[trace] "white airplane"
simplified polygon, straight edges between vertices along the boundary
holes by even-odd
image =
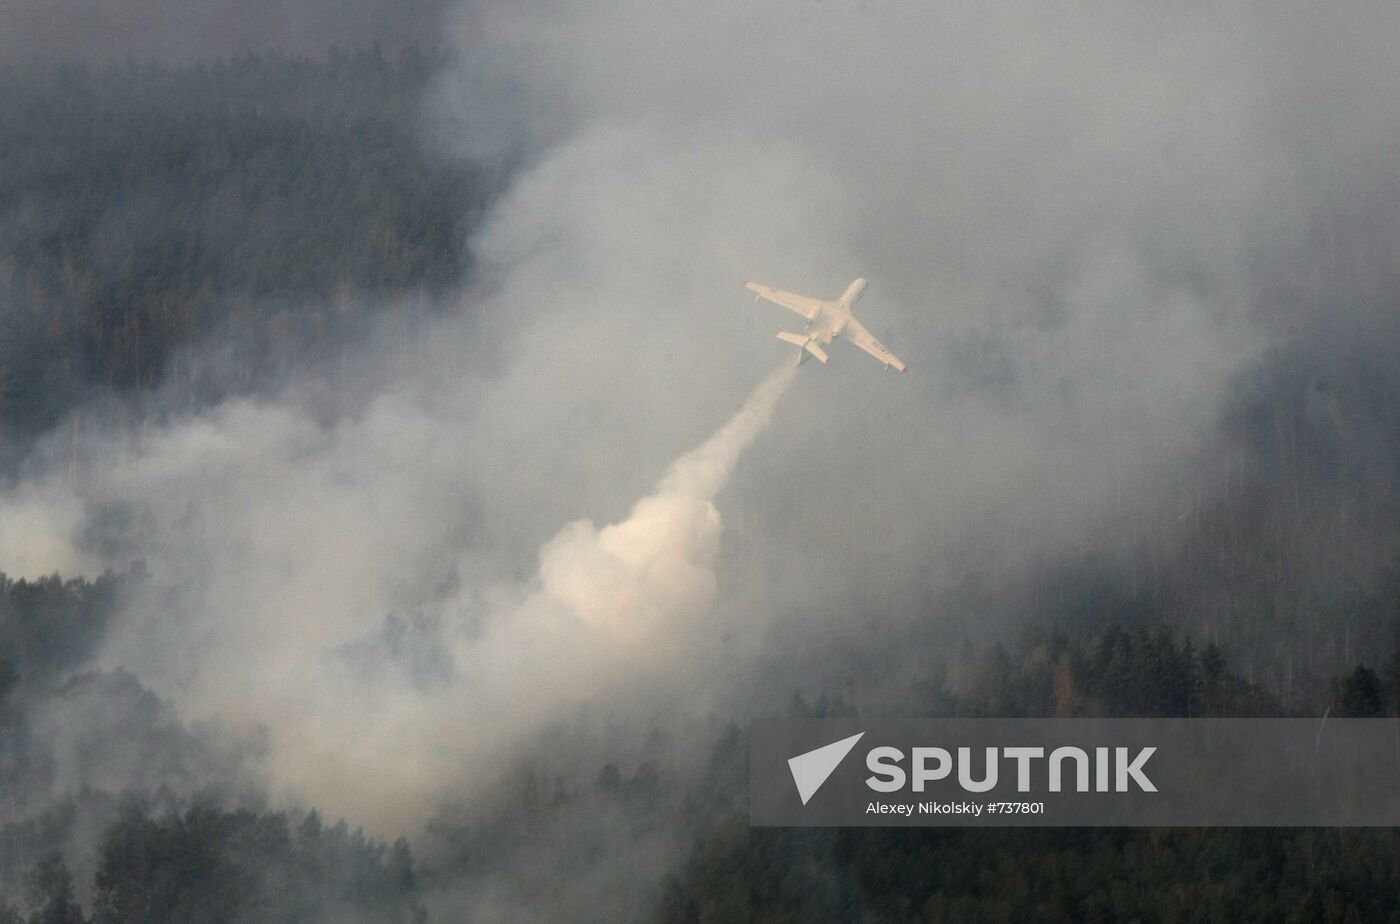
[[[777,334],[779,339],[799,346],[798,366],[811,355],[824,364],[829,360],[824,348],[839,335],[884,363],[886,369],[893,368],[905,373],[907,367],[862,325],[852,314],[851,307],[867,285],[865,278],[858,278],[852,282],[837,300],[823,300],[787,292],[749,281],[744,286],[756,294],[755,302],[762,298],[783,306],[806,319],[805,331],[801,334],[784,331]]]

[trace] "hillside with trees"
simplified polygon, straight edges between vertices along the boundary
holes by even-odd
[[[500,904],[543,894],[634,834],[684,842],[671,874],[636,887],[657,921],[1195,921],[1400,922],[1400,834],[1387,830],[753,830],[747,825],[745,716],[703,716],[704,771],[694,781],[663,746],[639,760],[579,758],[576,780],[532,766],[482,814],[443,812],[419,838],[382,843],[345,821],[273,803],[257,772],[266,744],[256,735],[186,718],[142,678],[96,657],[144,573],[0,579],[0,924],[165,921],[423,921],[437,895],[487,893]],[[412,46],[390,53],[374,48],[309,60],[270,54],[186,63],[0,68],[0,480],[36,463],[44,438],[76,440],[89,416],[135,431],[151,417],[271,390],[297,372],[340,385],[338,356],[377,325],[425,322],[473,277],[469,240],[508,165],[473,165],[435,154],[424,142],[424,99],[447,58]],[[775,693],[792,715],[1123,716],[1400,716],[1400,344],[1389,272],[1395,236],[1360,204],[1301,235],[1296,258],[1272,260],[1257,295],[1290,331],[1239,375],[1185,479],[1152,512],[998,581],[971,572],[950,588],[898,596],[908,611],[868,614],[884,631],[801,652],[853,681]],[[568,835],[590,845],[563,872],[540,859]],[[387,644],[412,648],[413,613],[385,614]],[[1340,313],[1331,293],[1361,291],[1366,309]],[[372,646],[344,649],[356,669],[375,670]],[[429,646],[427,668],[450,672],[446,657]]]
[[[78,66],[0,70],[0,426],[12,461],[25,443],[93,395],[168,387],[172,401],[188,406],[273,382],[286,364],[330,356],[388,307],[422,313],[467,271],[466,236],[486,197],[483,179],[459,161],[434,156],[421,145],[421,98],[444,58],[411,46],[390,58],[377,49],[333,55],[321,62],[260,54],[184,67],[134,63],[94,69]],[[218,362],[200,353],[218,338]]]
[[[777,829],[749,827],[745,796],[734,791],[747,781],[747,752],[738,728],[714,751],[706,783],[697,791],[702,806],[693,847],[681,871],[669,880],[655,920],[667,924],[732,921],[870,920],[900,922],[1037,922],[1136,921],[1151,924],[1195,921],[1400,922],[1400,832],[1393,829],[1278,829],[908,828]],[[1202,647],[1163,628],[1130,629],[1114,624],[1078,643],[1038,630],[1028,631],[1012,651],[996,643],[978,654],[976,668],[963,696],[947,689],[946,678],[926,678],[943,693],[946,714],[973,716],[1276,716],[1289,714],[1276,695],[1241,678],[1213,645]],[[1386,681],[1364,664],[1334,681],[1327,709],[1334,715],[1400,717],[1399,645],[1387,655]],[[812,704],[796,700],[790,714],[801,717],[861,714],[834,696]]]

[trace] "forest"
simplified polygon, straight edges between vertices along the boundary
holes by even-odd
[[[694,846],[658,894],[655,921],[799,921],[832,916],[896,921],[1269,920],[1344,922],[1393,920],[1400,888],[1400,834],[1392,830],[1248,829],[948,829],[752,829],[747,822],[747,753],[742,728],[730,723],[718,733],[699,781],[687,784],[664,759],[624,769],[612,761],[597,767],[594,793],[577,793],[542,769],[496,810],[512,832],[439,823],[460,846],[425,866],[415,862],[409,842],[378,843],[340,821],[327,827],[314,810],[300,814],[220,807],[237,786],[216,780],[228,761],[199,730],[183,728],[133,676],[94,674],[81,666],[128,577],[97,580],[5,581],[0,606],[1,661],[0,732],[8,816],[26,818],[0,827],[0,920],[26,922],[249,921],[424,920],[423,893],[433,883],[471,878],[491,854],[528,835],[531,817],[586,797],[686,831]],[[1096,634],[1076,640],[1046,627],[1030,627],[1009,647],[996,642],[968,654],[972,669],[959,679],[942,674],[919,678],[914,685],[931,691],[922,714],[969,716],[1295,716],[1276,693],[1242,678],[1215,645],[1198,645],[1163,626],[1136,627],[1110,622]],[[49,789],[54,757],[38,725],[53,706],[94,694],[118,709],[122,738],[135,736],[164,763],[141,791],[61,793]],[[1399,645],[1375,665],[1360,664],[1330,682],[1323,708],[1334,716],[1400,716]],[[867,714],[835,693],[810,700],[795,692],[788,715],[807,718]],[[85,729],[83,747],[97,763],[121,758],[110,728]],[[85,882],[77,883],[64,853],[91,826],[101,831],[94,857],[74,856]],[[192,798],[175,794],[192,778],[211,788]]]
[[[272,802],[256,777],[263,746],[256,735],[183,720],[135,674],[94,661],[117,613],[149,577],[138,567],[94,577],[0,578],[0,924],[428,920],[431,894],[470,882],[514,846],[537,877],[530,823],[544,805],[586,802],[682,833],[681,861],[658,883],[640,887],[656,922],[784,921],[1195,921],[1400,922],[1400,834],[1390,830],[759,830],[747,826],[745,730],[729,720],[707,740],[704,773],[692,781],[665,760],[590,762],[584,791],[542,769],[489,821],[436,820],[431,851],[411,838],[381,843],[349,819]],[[379,323],[415,324],[439,311],[474,270],[469,242],[509,165],[471,165],[434,151],[414,134],[421,96],[448,58],[413,46],[391,53],[375,48],[306,59],[260,53],[193,64],[38,65],[0,70],[0,471],[8,481],[102,406],[125,427],[265,389],[310,368],[334,380],[339,352]],[[1400,385],[1390,322],[1369,313],[1336,351],[1314,333],[1330,319],[1314,292],[1352,270],[1339,258],[1280,281],[1270,297],[1296,308],[1295,334],[1250,366],[1212,436],[1209,476],[1191,511],[1172,510],[1089,551],[1041,561],[1011,588],[955,587],[936,606],[963,614],[967,641],[876,697],[844,689],[792,689],[789,715],[1144,716],[1400,716],[1400,426],[1391,410]],[[912,630],[892,658],[931,652],[950,631]],[[983,614],[1016,612],[1018,631]],[[405,632],[406,616],[389,614],[386,632]],[[51,730],[61,723],[69,750],[59,755]]]
[[[749,829],[744,801],[740,800],[701,825],[685,868],[670,879],[656,919],[663,922],[841,920],[1039,922],[1122,921],[1288,921],[1359,922],[1400,920],[1394,897],[1400,893],[1400,833],[1392,829],[1117,829],[1027,828],[1014,831],[978,829]],[[942,714],[976,716],[1277,716],[1290,714],[1275,694],[1247,682],[1210,644],[1201,649],[1161,628],[1129,629],[1114,624],[1079,644],[1032,629],[1010,651],[997,644],[982,652],[965,696],[946,693]],[[1400,716],[1400,651],[1389,652],[1384,683],[1366,664],[1334,679],[1326,707],[1332,715]],[[731,752],[716,750],[716,779],[743,779],[742,741],[736,734]],[[840,701],[797,702],[790,712],[802,718],[852,714]]]
[[[182,68],[136,63],[93,69],[78,65],[0,70],[0,373],[0,419],[10,460],[69,410],[98,396],[153,392],[163,387],[167,407],[188,407],[272,384],[289,362],[329,358],[393,299],[402,299],[404,313],[423,311],[464,273],[466,231],[484,205],[485,183],[459,161],[431,155],[414,140],[416,102],[443,59],[412,46],[391,57],[376,49],[335,55],[320,63],[280,56],[250,55]],[[215,341],[232,355],[219,366],[191,361],[190,352]]]
[[[391,300],[423,313],[464,271],[466,225],[485,200],[482,182],[459,162],[429,155],[411,139],[416,101],[443,58],[410,45],[397,55],[370,48],[317,61],[253,54],[184,67],[135,62],[99,67],[34,65],[0,71],[0,412],[5,466],[12,472],[38,438],[69,414],[100,398],[131,397],[132,421],[268,385],[287,362],[331,357]],[[175,800],[164,784],[216,785],[227,755],[211,752],[208,737],[182,727],[134,675],[88,667],[131,574],[94,579],[0,580],[0,921],[422,920],[408,845],[375,843],[341,823],[324,826],[314,810],[295,815]],[[86,789],[64,800],[52,791],[54,764],[42,722],[76,703],[100,704],[114,727],[92,726],[88,760],[109,767],[124,735],[136,734],[137,747],[166,755],[143,792]],[[81,909],[73,877],[60,852],[78,827],[91,823],[103,829],[92,856],[82,857]],[[183,361],[215,341],[232,351],[223,365]]]

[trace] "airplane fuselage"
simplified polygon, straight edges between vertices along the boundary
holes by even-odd
[[[836,300],[824,301],[816,314],[806,325],[806,331],[811,337],[824,345],[828,345],[848,327],[852,318],[852,306],[860,297],[867,283],[865,279],[859,278],[850,284],[842,295]]]

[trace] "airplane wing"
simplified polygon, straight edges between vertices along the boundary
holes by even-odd
[[[823,304],[822,300],[787,292],[749,281],[744,284],[746,288],[756,293],[761,297],[787,308],[809,320],[815,317]]]
[[[907,367],[877,339],[856,319],[852,317],[842,333],[845,338],[861,349],[865,351],[887,365],[892,367],[904,373]]]

